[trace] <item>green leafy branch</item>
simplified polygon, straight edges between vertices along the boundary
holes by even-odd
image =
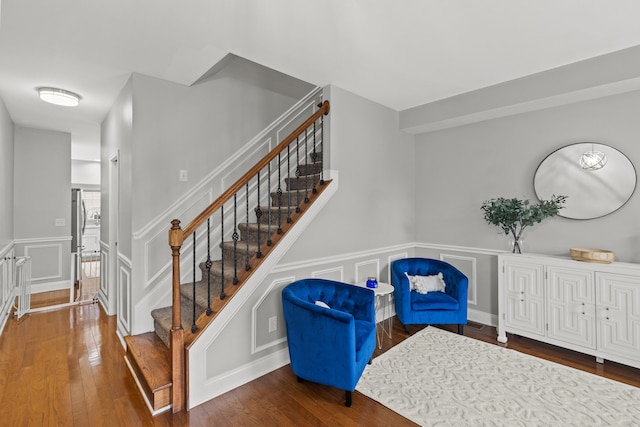
[[[550,200],[542,200],[537,204],[533,204],[528,200],[523,200],[515,198],[508,199],[500,197],[484,201],[481,208],[484,213],[484,218],[487,223],[500,227],[504,231],[505,235],[511,234],[514,240],[514,252],[520,253],[519,242],[523,232],[526,228],[540,222],[546,218],[556,216],[563,206],[568,196],[557,196],[553,195]]]

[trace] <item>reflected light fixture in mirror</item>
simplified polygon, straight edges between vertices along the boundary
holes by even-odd
[[[39,94],[40,99],[46,102],[62,106],[77,106],[81,97],[77,94],[63,89],[48,87],[38,87],[37,90]]]
[[[594,148],[593,143],[591,149],[591,150],[584,152],[580,158],[579,162],[581,167],[586,170],[598,170],[604,167],[607,162],[607,158],[605,154],[601,151],[596,151]]]
[[[637,179],[636,171],[630,159],[617,149],[605,144],[595,143],[590,141],[568,145],[560,148],[549,154],[539,165],[534,177],[534,187],[537,197],[541,200],[548,200],[554,195],[562,195],[567,196],[565,207],[557,214],[562,217],[576,219],[592,219],[607,215],[621,208],[631,197],[635,190]],[[579,160],[583,154],[591,151],[600,151],[606,155],[606,166],[600,169],[589,170],[582,167]]]

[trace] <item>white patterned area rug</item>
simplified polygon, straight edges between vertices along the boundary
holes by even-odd
[[[367,366],[357,386],[357,390],[407,418],[424,426],[640,426],[640,389],[618,382],[501,347],[431,327],[427,327],[373,360],[372,364]]]

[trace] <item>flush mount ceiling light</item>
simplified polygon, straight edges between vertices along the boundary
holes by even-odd
[[[592,149],[588,151],[584,152],[580,158],[580,165],[583,169],[588,170],[598,170],[602,168],[606,165],[608,159],[604,153],[600,151],[596,151],[592,143]]]
[[[63,89],[48,87],[40,87],[36,89],[38,90],[39,96],[43,101],[51,103],[56,105],[67,106],[77,106],[81,97],[77,94]]]

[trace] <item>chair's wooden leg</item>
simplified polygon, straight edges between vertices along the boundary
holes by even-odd
[[[462,324],[458,324],[458,333],[459,335],[463,335],[464,329],[464,325]]]
[[[297,375],[297,380],[300,384],[301,383],[305,380],[304,379],[298,376]]]
[[[352,392],[348,390],[346,391],[345,402],[345,406],[347,407],[351,407],[352,405]]]

